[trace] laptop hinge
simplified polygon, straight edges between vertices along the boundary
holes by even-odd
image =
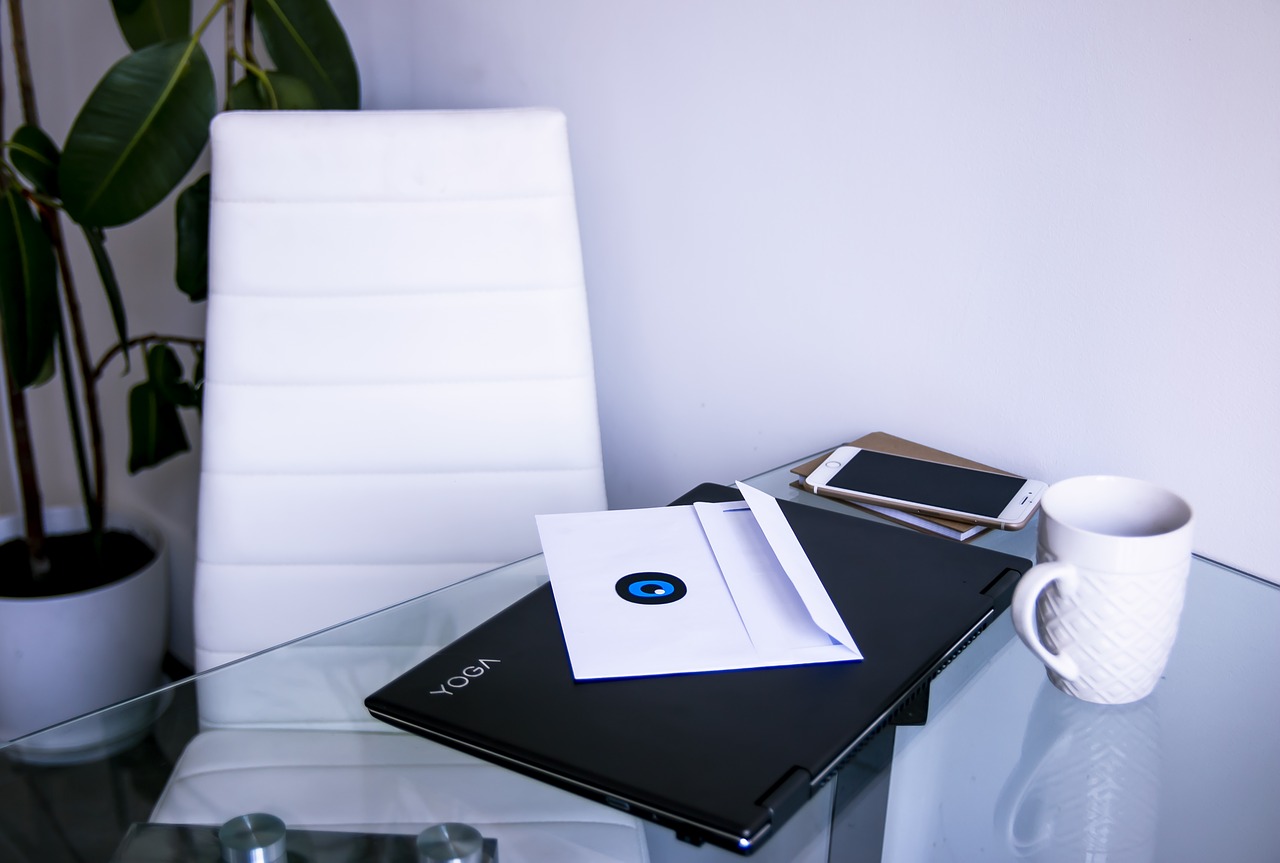
[[[803,768],[795,766],[756,803],[770,810],[772,825],[779,825],[792,816],[809,799],[811,788],[811,774]]]

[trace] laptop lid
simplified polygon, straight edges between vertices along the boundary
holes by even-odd
[[[373,717],[674,829],[681,838],[749,853],[765,841],[852,755],[1007,605],[1015,582],[1031,564],[1024,559],[790,501],[780,501],[784,514],[865,656],[864,661],[709,673],[578,682],[574,681],[549,584],[541,587],[368,697],[365,703]],[[736,490],[707,483],[675,502],[737,499]]]

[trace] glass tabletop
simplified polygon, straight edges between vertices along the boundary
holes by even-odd
[[[465,822],[489,802],[517,800],[529,818],[497,846],[503,863],[549,859],[687,861],[742,859],[729,851],[683,843],[670,831],[442,748],[420,762],[425,742],[370,719],[363,697],[548,579],[541,557],[532,557],[416,599],[187,679],[151,694],[0,746],[0,763],[0,859],[15,861],[207,859],[208,826],[267,805],[283,818],[298,794],[323,804],[326,814],[318,823],[289,825],[316,831],[303,856],[312,861],[413,859],[413,846],[370,838],[375,834],[412,834],[425,827],[404,815],[429,796],[432,810]],[[1273,671],[1280,659],[1280,588],[1198,557],[1192,567],[1180,634],[1164,678],[1153,695],[1134,705],[1098,708],[1059,693],[1014,634],[1006,611],[932,682],[925,724],[885,728],[753,857],[760,860],[1253,860],[1280,858],[1280,822],[1271,811],[1280,796],[1280,694]],[[855,509],[798,490],[786,465],[748,481],[776,496],[866,517]],[[988,532],[974,543],[1033,558],[1035,524],[1019,532]],[[290,782],[273,791],[274,771],[292,770]],[[313,762],[318,751],[327,769],[324,780]]]

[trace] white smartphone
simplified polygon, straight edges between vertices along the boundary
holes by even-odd
[[[1006,529],[1023,528],[1034,513],[1047,486],[1039,481],[846,446],[838,448],[805,480],[805,484],[819,494],[928,514]]]

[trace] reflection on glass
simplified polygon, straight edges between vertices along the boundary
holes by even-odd
[[[1042,686],[1028,720],[1021,756],[996,802],[996,828],[1016,858],[1043,861],[1107,861],[1111,863],[1145,863],[1154,859],[1158,817],[1158,797],[1161,753],[1157,695],[1127,705],[1097,705],[1062,694],[1046,681]]]

